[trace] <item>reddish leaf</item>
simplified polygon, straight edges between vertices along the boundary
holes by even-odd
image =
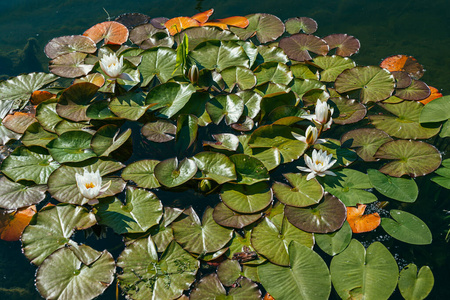
[[[47,91],[34,91],[31,96],[31,100],[32,104],[37,105],[40,103],[52,98],[54,98],[57,96]]]
[[[420,102],[423,104],[426,104],[432,101],[433,100],[443,96],[436,88],[429,86],[431,92],[430,96],[424,99],[419,101]]]
[[[223,18],[225,19],[220,19],[214,20],[223,23],[227,25],[241,28],[245,28],[249,25],[249,21],[247,18],[240,16],[232,16],[234,17]]]
[[[15,241],[19,240],[25,227],[28,225],[31,219],[36,212],[36,206],[33,206],[28,207],[19,209],[15,212],[9,213],[3,210],[0,210],[0,239],[7,241]]]
[[[211,22],[202,23],[201,26],[212,26],[220,28],[223,30],[229,29],[227,28],[229,27],[225,24],[218,21],[209,21]]]
[[[103,38],[105,44],[109,44],[120,45],[126,42],[128,38],[129,33],[127,27],[120,23],[113,21],[106,21],[108,22],[103,22],[95,25],[90,28],[82,34],[89,37],[96,43],[100,42]]]
[[[201,23],[203,23],[207,22],[210,16],[214,13],[214,9],[210,9],[210,10],[205,11],[197,14],[193,16],[192,15],[192,20],[193,19]]]
[[[264,300],[276,300],[268,293],[266,293],[263,299]]]
[[[365,212],[366,205],[358,204],[358,207],[347,207],[347,220],[351,228],[353,233],[359,233],[372,231],[380,225],[381,219],[378,213],[364,215],[364,210]]]
[[[200,26],[200,24],[197,20],[187,17],[177,17],[169,20],[164,24],[167,29],[172,36],[180,32],[185,29],[192,27],[196,27]]]
[[[350,55],[357,53],[360,48],[360,44],[359,40],[352,36],[345,34],[334,34],[323,38],[328,44],[330,48],[330,50],[336,48],[336,54],[342,56],[352,56]]]
[[[413,79],[418,79],[423,76],[424,71],[423,66],[418,63],[416,59],[410,56],[404,55],[395,55],[384,59],[379,66],[390,71],[390,72],[395,71],[404,71],[410,74]]]
[[[26,130],[28,126],[37,121],[34,114],[29,113],[17,112],[16,112],[12,115],[8,115],[4,118],[2,122],[5,127],[17,133],[23,134]]]

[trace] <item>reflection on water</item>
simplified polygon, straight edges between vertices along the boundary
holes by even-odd
[[[47,71],[48,60],[43,52],[44,45],[52,38],[67,35],[80,34],[96,23],[107,20],[108,14],[113,18],[125,12],[139,12],[154,17],[190,16],[198,12],[212,8],[216,9],[213,17],[221,18],[236,15],[245,15],[257,12],[271,13],[285,20],[291,17],[307,16],[315,19],[319,25],[318,36],[325,36],[334,33],[347,33],[356,37],[361,41],[361,51],[353,57],[359,64],[366,65],[378,64],[382,58],[395,54],[407,54],[415,57],[428,70],[422,79],[430,85],[438,88],[445,94],[449,94],[449,76],[450,56],[446,54],[450,48],[450,19],[445,15],[450,9],[450,0],[431,1],[413,0],[409,1],[389,0],[368,1],[364,0],[344,0],[340,1],[320,0],[313,1],[297,0],[256,1],[218,0],[205,1],[201,0],[193,1],[174,0],[169,1],[77,0],[48,0],[44,1],[32,0],[16,0],[12,1],[0,1],[0,80],[23,73]],[[0,299],[41,299],[33,285],[35,269],[20,252],[20,242],[8,243],[0,240]],[[423,219],[434,233],[434,245],[414,248],[417,256],[427,257],[427,253],[432,253],[436,266],[435,272],[436,282],[435,290],[439,290],[439,283],[443,282],[441,275],[446,269],[448,246],[443,240],[445,223],[437,222],[431,216]],[[421,193],[417,210],[430,210],[430,205],[439,212],[447,208],[438,206],[440,201],[449,195],[434,195],[433,186],[428,184]],[[413,261],[415,255],[409,252],[407,262],[414,262],[420,266],[428,262],[419,259]],[[114,288],[110,288],[101,299],[114,299]],[[190,201],[187,197],[182,201]]]

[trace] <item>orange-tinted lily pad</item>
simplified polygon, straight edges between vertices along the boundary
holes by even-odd
[[[192,27],[196,27],[200,26],[200,22],[192,18],[186,17],[177,17],[169,20],[165,23],[165,27],[169,30],[169,32],[172,36],[180,32],[185,29]]]
[[[201,23],[203,23],[207,22],[210,16],[214,13],[214,9],[210,9],[210,10],[205,11],[197,14],[193,16],[192,15],[192,20],[193,19]]]
[[[384,59],[379,66],[390,71],[390,72],[395,71],[405,71],[410,74],[413,79],[418,79],[423,76],[424,70],[423,66],[417,62],[417,60],[411,56],[403,55],[395,55]]]
[[[34,114],[28,113],[19,112],[15,112],[15,113],[11,115],[7,115],[3,120],[2,122],[5,127],[17,133],[23,134],[26,130],[28,126],[37,121]]]
[[[37,206],[33,205],[28,207],[19,209],[16,211],[9,213],[4,210],[0,209],[0,239],[7,241],[18,241],[20,238],[25,227],[30,223],[31,219],[36,212],[36,207]]]
[[[437,89],[433,87],[429,86],[430,91],[431,93],[428,97],[424,99],[419,101],[420,102],[423,104],[426,104],[432,101],[433,100],[443,96],[441,93],[439,93],[438,89]]]
[[[88,74],[88,75],[74,80],[73,84],[85,82],[91,83],[99,87],[103,86],[104,82],[105,84],[105,79],[103,75],[99,73],[95,73],[91,74]]]
[[[356,207],[347,207],[347,220],[351,228],[353,233],[359,233],[368,232],[373,230],[377,228],[381,223],[381,219],[378,213],[364,215],[364,210],[365,212],[366,205],[360,204]]]
[[[214,20],[230,26],[242,28],[246,28],[249,24],[249,20],[245,17],[239,16],[232,16],[234,17],[229,17],[227,18]]]
[[[329,46],[330,50],[336,48],[336,54],[342,56],[350,56],[358,52],[360,48],[360,44],[359,40],[352,36],[345,34],[333,34],[323,38],[327,43]]]
[[[96,43],[97,43],[104,39],[104,43],[107,44],[120,45],[126,42],[128,38],[129,33],[127,27],[120,23],[113,21],[106,21],[108,22],[103,22],[95,25],[90,28],[82,34],[89,37]]]
[[[31,96],[31,100],[32,104],[37,105],[40,103],[52,98],[54,98],[57,96],[47,91],[34,91]]]

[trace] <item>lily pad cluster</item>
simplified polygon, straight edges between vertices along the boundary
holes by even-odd
[[[400,272],[396,260],[383,243],[363,240],[358,233],[370,231],[413,245],[431,244],[431,232],[423,221],[406,210],[403,204],[416,202],[419,191],[414,178],[437,171],[433,181],[448,189],[450,180],[448,159],[441,167],[441,153],[428,139],[450,137],[450,96],[438,97],[424,105],[432,91],[419,77],[422,73],[414,58],[403,59],[409,64],[404,69],[389,61],[377,66],[359,66],[349,57],[359,51],[360,43],[355,37],[337,33],[322,38],[315,35],[317,23],[308,17],[292,18],[284,22],[275,16],[262,13],[207,22],[212,10],[191,17],[153,18],[140,14],[124,14],[115,20],[97,24],[80,35],[53,38],[45,48],[51,74],[31,73],[0,82],[0,139],[5,146],[17,141],[11,154],[2,161],[0,182],[1,237],[9,240],[21,238],[24,255],[37,266],[36,287],[46,299],[91,299],[98,296],[116,280],[123,294],[130,299],[260,299],[267,293],[278,299],[328,299],[333,288],[341,298],[388,299],[397,286],[405,299],[423,299],[431,291],[434,279],[430,269],[411,264]],[[124,250],[117,257],[73,240],[74,231],[104,231],[107,227],[124,239]],[[389,200],[391,214],[365,213],[365,207]],[[327,161],[326,168],[317,170],[307,162],[322,163],[319,158]],[[82,191],[96,186],[98,192],[88,195]],[[85,177],[96,176],[92,183]],[[312,175],[300,171],[308,168]],[[29,217],[22,216],[27,208]]]

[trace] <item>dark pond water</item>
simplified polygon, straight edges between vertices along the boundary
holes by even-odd
[[[0,0],[0,80],[19,74],[40,71],[48,71],[48,61],[43,52],[43,47],[51,38],[66,35],[79,34],[96,23],[108,20],[107,10],[111,19],[125,12],[139,12],[154,17],[188,16],[210,8],[215,8],[215,17],[222,18],[235,15],[245,15],[258,12],[271,13],[285,20],[291,17],[306,16],[315,19],[320,26],[315,35],[324,36],[334,33],[346,33],[357,37],[362,44],[360,53],[352,57],[360,65],[377,65],[385,57],[396,54],[407,54],[415,57],[427,70],[422,79],[428,84],[437,88],[444,94],[450,94],[450,54],[450,19],[447,14],[450,10],[450,1],[446,0],[425,1],[421,0],[400,1],[396,0],[342,0],[338,1],[322,0],[308,1],[298,0],[254,1],[220,0],[174,1],[72,0],[48,0],[44,1],[30,0],[18,0],[8,1]],[[412,211],[428,224],[433,233],[434,240],[432,246],[412,247],[403,248],[398,244],[391,245],[391,251],[395,253],[400,265],[413,262],[420,266],[428,264],[432,267],[435,277],[435,287],[429,299],[450,299],[448,286],[449,255],[450,247],[444,240],[449,221],[445,219],[445,210],[450,210],[448,193],[429,182],[429,178],[419,179],[421,190],[417,205]],[[33,285],[35,268],[31,266],[21,253],[19,242],[11,243],[0,241],[0,299],[41,299]],[[121,243],[119,237],[108,241],[109,245],[102,245],[117,255],[121,249],[113,249]],[[101,299],[115,299],[115,290],[112,286]],[[396,293],[393,298],[400,297]]]

